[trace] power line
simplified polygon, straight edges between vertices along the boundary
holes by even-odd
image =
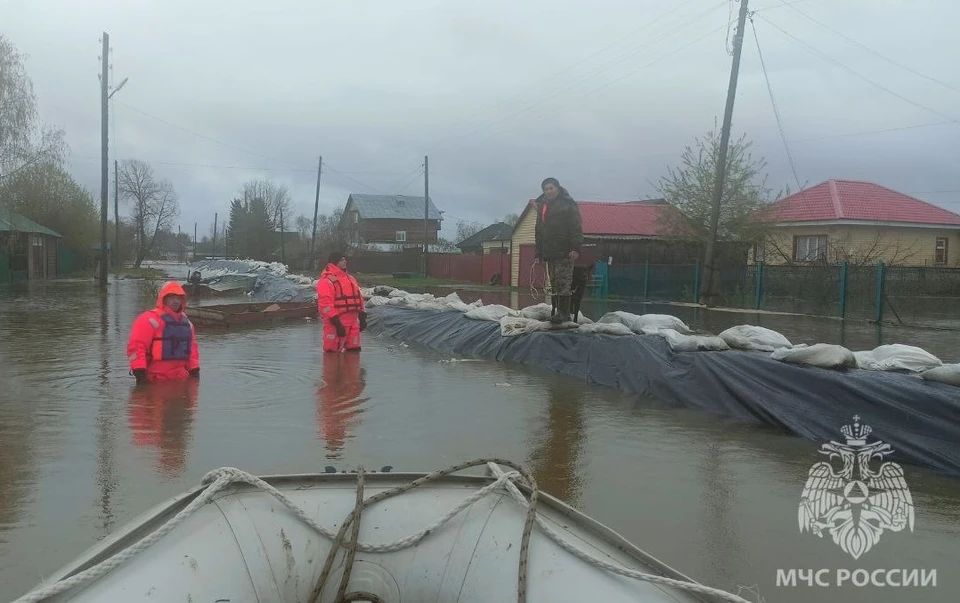
[[[697,0],[688,0],[650,21],[643,26],[622,37],[610,44],[586,56],[580,60],[559,70],[540,80],[532,87],[536,89],[554,82],[556,78],[587,62],[594,57],[630,38],[634,37],[640,33],[650,28],[655,24]],[[528,92],[524,90],[470,115],[460,123],[465,125],[474,121],[474,118],[488,113],[493,110],[503,107],[515,100],[519,100]],[[452,136],[448,134],[429,142],[424,146],[433,145],[446,140]]]
[[[780,112],[776,103],[763,56],[752,14],[749,17],[757,48],[762,71],[765,80],[781,138],[783,143],[790,167],[798,187],[798,191],[802,191],[804,187],[801,184],[797,172],[794,160],[789,147],[783,126]]]
[[[799,14],[808,20],[814,23],[836,35],[874,55],[881,59],[929,81],[933,82],[956,92],[960,92],[960,88],[933,77],[920,72],[908,66],[898,62],[861,43],[817,20],[798,9],[783,0],[779,0],[781,4]]]
[[[541,95],[542,99],[503,119],[499,119],[488,125],[481,124],[465,134],[451,133],[431,141],[427,145],[435,145],[454,137],[469,135],[494,125],[521,115],[543,103],[554,99],[566,92],[591,79],[647,50],[679,31],[693,24],[726,4],[728,0],[724,0],[677,27],[661,35],[656,39],[620,56],[614,60],[602,63],[600,67],[576,78],[564,88],[557,90],[548,90]],[[508,101],[522,97],[523,93],[513,96],[493,108],[505,105]],[[649,23],[644,29],[675,11],[672,11]],[[562,71],[539,84],[549,84]],[[690,2],[681,5],[678,9]]]
[[[292,172],[315,173],[315,170],[288,168],[272,168],[252,166],[224,165],[193,163],[146,160],[144,160],[146,163],[160,165],[180,167],[193,167],[221,169],[261,171]],[[99,160],[99,157],[70,154],[69,156],[73,158],[91,160]]]
[[[839,138],[853,137],[873,134],[894,132],[907,130],[924,128],[947,125],[953,125],[949,122],[942,121],[930,123],[879,129],[856,132],[852,133],[838,134],[815,137],[811,137],[791,140],[794,144],[798,143],[816,141]]]
[[[304,165],[297,162],[275,157],[245,148],[202,134],[190,129],[168,121],[129,105],[120,101],[114,101],[133,111],[171,127],[192,135],[221,145],[227,147],[275,161],[295,165]],[[313,171],[311,167],[310,171]]]
[[[641,71],[675,55],[684,50],[700,42],[714,33],[724,29],[727,25],[722,25],[711,30],[688,43],[666,54],[644,64],[603,85],[590,89],[587,93],[574,98],[568,102],[557,105],[550,111],[535,114],[528,119],[528,123],[551,115],[575,102],[581,101]],[[535,107],[536,103],[518,113],[507,117],[499,122],[489,125],[485,134],[474,140],[474,142],[485,139],[501,131],[497,126],[501,125]],[[674,31],[661,38],[669,37]],[[472,134],[478,130],[467,133]]]
[[[784,35],[802,45],[819,56],[824,60],[840,67],[859,78],[896,97],[910,104],[940,116],[955,124],[960,124],[960,120],[917,102],[910,99],[863,75],[855,70],[825,54],[817,49],[789,33],[765,17],[761,16],[762,19],[778,30]]]

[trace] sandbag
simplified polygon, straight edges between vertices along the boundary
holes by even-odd
[[[937,382],[960,387],[960,363],[956,364],[944,364],[938,367],[927,370],[921,373],[920,377],[925,380]]]
[[[390,302],[390,298],[381,296],[372,296],[365,301],[366,307],[375,307],[385,305]]]
[[[519,316],[505,316],[500,319],[500,330],[501,336],[506,337],[516,336],[531,333],[537,331],[542,331],[546,330],[550,327],[550,323],[536,320]]]
[[[657,335],[661,329],[672,329],[682,334],[692,334],[693,332],[683,321],[676,317],[670,315],[654,314],[637,315],[622,311],[614,311],[606,314],[599,319],[597,323],[619,323],[625,325],[635,332],[650,335]]]
[[[630,328],[623,324],[617,323],[589,323],[580,325],[577,330],[578,333],[587,334],[600,334],[618,336],[633,336],[634,332]]]
[[[889,344],[879,346],[872,350],[854,352],[859,368],[866,370],[886,371],[893,370],[905,370],[913,372],[920,372],[943,365],[942,360],[918,347],[900,344]]]
[[[819,343],[809,346],[803,343],[792,348],[781,348],[774,350],[771,354],[771,358],[793,364],[804,364],[828,369],[857,368],[857,359],[849,349],[838,345]]]
[[[406,297],[412,294],[405,291],[398,289],[393,289],[387,293],[387,297]]]
[[[550,319],[551,315],[551,305],[546,303],[540,303],[535,305],[526,307],[520,310],[520,316],[526,318],[541,321],[546,321]]]
[[[782,348],[792,348],[793,346],[787,338],[778,332],[763,327],[752,325],[738,325],[727,329],[718,335],[729,347],[734,349],[764,351],[770,352]]]
[[[694,335],[690,335],[682,334],[672,329],[661,329],[658,334],[665,338],[672,350],[677,352],[682,351],[690,352],[697,351],[722,351],[730,349],[723,339],[716,336]]]
[[[466,317],[474,320],[483,320],[495,322],[499,322],[503,317],[520,317],[519,312],[505,306],[497,304],[490,305],[474,308],[464,314]]]

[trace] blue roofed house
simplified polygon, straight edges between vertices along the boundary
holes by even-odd
[[[436,207],[431,198],[425,225],[425,198],[421,196],[350,194],[341,217],[340,228],[348,243],[355,249],[363,248],[368,249],[387,246],[391,248],[404,247],[423,247],[425,235],[428,246],[437,243],[442,220],[442,212]]]
[[[58,242],[62,235],[11,210],[0,207],[0,283],[32,279],[55,278],[58,274]]]

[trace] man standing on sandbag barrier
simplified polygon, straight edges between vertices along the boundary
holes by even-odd
[[[547,178],[541,183],[542,195],[535,201],[537,210],[535,231],[536,251],[536,263],[545,260],[553,293],[557,298],[558,312],[550,318],[553,324],[560,324],[571,320],[571,290],[574,264],[579,257],[583,241],[582,224],[579,208],[566,189],[561,186],[556,178]]]
[[[359,352],[361,348],[361,333],[366,327],[365,305],[358,282],[346,272],[347,264],[345,253],[335,252],[328,257],[328,263],[322,272],[316,286],[318,310],[323,326],[322,332],[324,352]]]

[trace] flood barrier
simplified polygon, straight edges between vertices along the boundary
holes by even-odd
[[[419,344],[457,356],[533,366],[629,393],[651,396],[664,403],[689,408],[739,421],[772,426],[819,443],[848,441],[840,428],[854,423],[854,417],[871,428],[870,441],[880,440],[893,447],[883,460],[920,465],[951,476],[960,476],[960,388],[923,380],[912,374],[855,369],[835,370],[785,363],[771,358],[769,353],[738,350],[674,352],[664,338],[657,336],[608,336],[559,331],[536,332],[514,337],[502,337],[499,323],[465,318],[463,313],[384,306],[368,307],[368,333],[381,334],[404,342]]]

